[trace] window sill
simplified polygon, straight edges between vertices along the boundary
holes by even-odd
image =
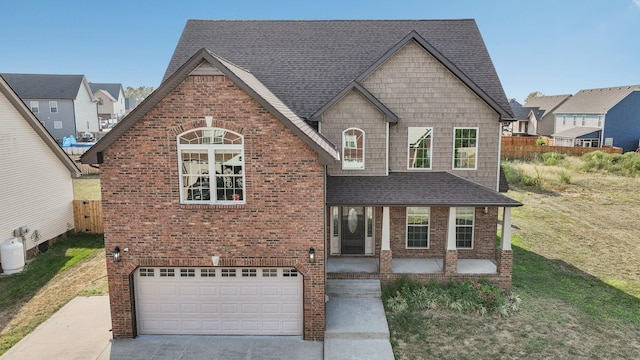
[[[208,209],[227,209],[231,208],[242,209],[246,208],[246,203],[240,203],[236,204],[179,204],[179,208],[182,209],[193,209],[197,210]]]

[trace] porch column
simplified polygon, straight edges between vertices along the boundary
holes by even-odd
[[[390,211],[389,207],[382,207],[382,221],[381,244],[380,258],[379,265],[379,269],[380,273],[384,273],[388,274],[392,273],[392,252],[390,246]]]
[[[501,234],[501,250],[499,254],[498,265],[498,270],[499,274],[508,277],[510,281],[512,275],[513,257],[513,253],[511,245],[511,207],[503,207],[503,216]]]
[[[447,234],[446,251],[443,265],[444,269],[445,275],[452,275],[457,273],[457,263],[458,255],[456,245],[456,207],[450,207],[449,210],[448,229]]]

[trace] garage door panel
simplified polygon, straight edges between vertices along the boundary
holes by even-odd
[[[138,270],[135,283],[138,329],[140,334],[209,334],[232,335],[302,335],[303,302],[302,279],[295,270],[270,268],[263,269],[217,268],[195,269],[147,268]]]

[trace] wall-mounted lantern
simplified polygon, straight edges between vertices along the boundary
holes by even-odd
[[[309,262],[311,263],[315,263],[316,259],[315,258],[315,250],[313,247],[309,249]]]
[[[121,258],[121,252],[119,246],[116,246],[113,251],[112,255],[113,257],[113,261],[116,262],[120,262]]]

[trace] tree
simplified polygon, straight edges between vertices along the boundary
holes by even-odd
[[[526,103],[532,99],[536,97],[544,96],[546,95],[539,91],[534,91],[529,94],[525,100],[525,104]]]
[[[133,98],[138,101],[136,102],[140,102],[143,100],[154,91],[154,87],[141,86],[137,88],[134,88],[130,86],[127,86],[125,90],[125,97]]]

